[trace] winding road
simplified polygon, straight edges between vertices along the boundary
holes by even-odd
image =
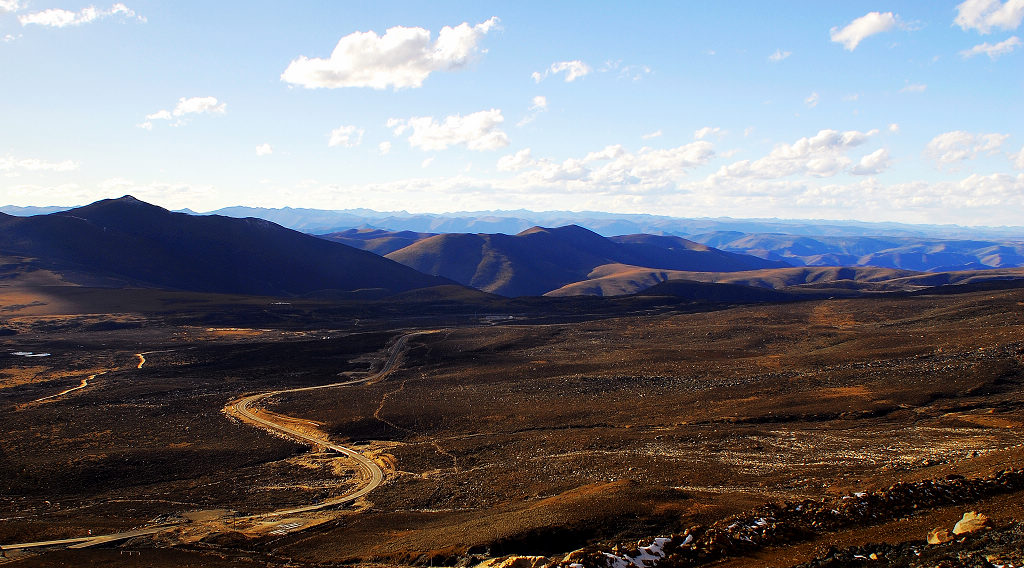
[[[89,384],[89,381],[100,375],[104,374],[108,371],[104,371],[99,373],[91,375],[84,379],[82,379],[79,385],[75,387],[69,388],[56,394],[42,397],[31,402],[39,402],[54,399],[75,391],[86,388]]]
[[[349,386],[379,381],[392,372],[411,337],[433,331],[419,331],[400,336],[388,351],[382,370],[361,379],[316,386],[278,390],[245,396],[226,406],[226,412],[244,422],[291,438],[301,443],[327,448],[340,453],[356,461],[369,478],[367,483],[355,491],[316,503],[254,515],[244,518],[262,518],[284,516],[313,511],[354,501],[368,494],[384,481],[384,471],[373,461],[355,450],[298,430],[289,426],[261,417],[254,407],[257,403],[275,395]],[[183,523],[168,523],[124,532],[56,540],[0,545],[0,551],[61,546],[72,548],[83,548],[156,533],[181,526]],[[79,386],[43,399],[56,397],[87,386],[88,381],[98,375],[92,375]],[[137,368],[141,368],[146,361],[142,354],[136,354],[140,360]]]
[[[262,417],[250,408],[258,402],[276,395],[356,385],[378,381],[384,378],[393,370],[409,339],[413,336],[429,332],[416,332],[401,336],[390,349],[384,365],[378,373],[360,379],[317,386],[278,390],[246,396],[228,407],[228,413],[246,422],[284,435],[302,443],[324,447],[340,453],[356,461],[369,478],[368,482],[358,490],[314,504],[281,510],[259,515],[263,517],[288,515],[316,510],[354,501],[371,492],[384,481],[384,472],[375,462],[353,449],[334,443],[283,424]]]

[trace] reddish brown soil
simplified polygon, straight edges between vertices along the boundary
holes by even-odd
[[[1019,432],[1024,422],[1024,290],[955,295],[839,300],[735,308],[696,314],[649,314],[569,324],[456,327],[413,339],[399,371],[379,383],[332,391],[311,391],[278,397],[271,411],[324,424],[336,439],[379,452],[396,471],[368,500],[370,507],[300,533],[249,540],[227,537],[189,546],[196,564],[207,565],[246,554],[259,564],[458,562],[468,554],[563,553],[583,545],[667,534],[776,501],[821,498],[955,473],[971,476],[1024,464]],[[271,325],[184,325],[134,312],[107,316],[19,316],[19,335],[3,337],[3,351],[51,352],[51,357],[32,359],[3,355],[10,382],[0,391],[4,428],[0,436],[0,543],[127,529],[163,516],[216,507],[252,513],[314,501],[346,486],[331,467],[297,466],[306,449],[225,418],[219,409],[241,393],[339,381],[339,374],[367,372],[371,361],[400,331],[299,330],[291,319],[286,332]],[[975,507],[1002,521],[1024,520],[1016,494],[839,531],[724,564],[784,566],[808,560],[833,545],[913,539]],[[112,564],[117,550],[38,555],[13,565]],[[47,404],[30,402],[78,383],[79,374],[109,369],[94,385]],[[136,352],[157,350],[143,369],[136,369]],[[156,541],[136,540],[128,547],[155,552]],[[225,326],[269,331],[217,331]],[[127,329],[94,324],[131,322]]]

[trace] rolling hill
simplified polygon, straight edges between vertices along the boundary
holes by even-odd
[[[374,254],[293,231],[261,219],[239,219],[217,216],[197,216],[171,212],[127,196],[65,211],[29,217],[0,216],[0,253],[7,261],[0,271],[9,283],[40,274],[51,274],[55,283],[109,286],[134,286],[223,293],[275,295],[296,295],[328,290],[375,290],[381,294],[452,283],[442,278],[426,275]]]
[[[324,239],[344,244],[380,255],[385,255],[415,243],[419,241],[436,235],[436,233],[423,233],[408,231],[391,231],[382,229],[362,228],[330,233],[316,236]]]
[[[597,267],[585,279],[548,292],[545,296],[558,297],[586,295],[601,296],[616,296],[643,293],[663,283],[677,281],[718,283],[812,295],[841,296],[878,292],[916,291],[931,287],[970,284],[999,280],[1013,280],[1024,279],[1024,268],[1013,268],[971,271],[924,272],[872,267],[795,267],[733,272],[699,272],[653,269],[622,264],[609,264]]]
[[[596,267],[611,263],[630,264],[659,269],[724,272],[779,267],[785,264],[739,254],[725,252],[676,237],[655,237],[639,235],[610,239],[578,226],[571,225],[557,228],[535,227],[514,235],[496,234],[444,234],[426,238],[385,256],[425,273],[443,276],[457,282],[489,292],[506,296],[540,295],[568,284],[582,280]]]

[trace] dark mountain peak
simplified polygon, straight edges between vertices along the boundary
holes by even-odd
[[[195,216],[173,212],[126,196],[102,201],[67,211],[0,223],[0,250],[40,259],[39,264],[46,269],[94,281],[210,292],[277,295],[307,294],[327,290],[385,289],[393,292],[452,283],[446,280],[423,274],[368,252],[306,235],[258,218],[239,219],[214,215]]]
[[[523,237],[538,234],[545,234],[564,237],[569,236],[582,236],[604,238],[598,234],[590,230],[575,224],[572,224],[563,226],[550,228],[548,227],[535,226],[520,232],[514,236]]]
[[[97,221],[105,219],[116,218],[124,216],[136,216],[142,214],[171,214],[169,210],[140,200],[130,195],[126,195],[119,198],[100,200],[87,205],[51,214],[77,217]]]

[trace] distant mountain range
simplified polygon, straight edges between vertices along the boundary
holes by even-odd
[[[426,275],[377,255],[293,231],[261,219],[240,219],[218,216],[197,216],[171,212],[126,196],[119,199],[105,200],[83,207],[25,218],[0,214],[0,255],[4,256],[0,276],[9,282],[153,287],[208,292],[267,295],[299,295],[333,290],[348,291],[360,290],[390,293],[452,283],[444,279]]]
[[[925,237],[933,239],[1024,240],[1024,226],[1010,227],[965,227],[954,225],[934,225],[879,222],[767,219],[700,218],[680,218],[655,215],[590,212],[507,210],[426,214],[412,214],[404,212],[380,212],[368,209],[328,210],[301,208],[266,208],[235,206],[204,213],[240,218],[250,217],[261,218],[298,231],[314,234],[332,233],[354,228],[371,228],[428,233],[496,233],[515,234],[534,226],[554,227],[575,224],[606,236],[644,233],[688,236],[725,231],[748,233],[777,233],[808,236],[886,236]],[[18,216],[43,214],[70,208],[64,207],[21,207],[0,205],[0,212]],[[187,209],[181,212],[197,214]]]
[[[680,238],[639,235],[609,239],[579,226],[571,225],[555,228],[534,227],[512,236],[503,234],[444,234],[431,236],[389,253],[386,257],[426,273],[441,276],[484,291],[507,296],[539,295],[583,279],[597,266],[612,263],[626,263],[655,268],[695,271],[727,272],[787,266],[782,263],[740,254],[725,252]]]
[[[696,301],[765,301],[921,290],[931,287],[1024,278],[1024,243],[1015,241],[957,240],[905,236],[818,236],[712,231],[685,238],[675,235],[638,233],[607,237],[581,226],[531,227],[516,233],[443,233],[362,228],[338,231],[315,237],[261,219],[171,212],[126,196],[77,208],[30,216],[0,215],[0,285],[71,285],[160,288],[191,291],[284,296],[307,295],[342,298],[380,297],[398,294],[416,298],[445,297],[453,301],[469,292],[456,284],[503,296],[621,296],[641,293],[683,297]]]

